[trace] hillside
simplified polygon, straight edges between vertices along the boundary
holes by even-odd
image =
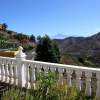
[[[19,47],[17,46],[22,45],[25,49],[26,50],[33,48],[35,45],[35,36],[33,35],[30,36],[22,33],[18,33],[11,30],[4,29],[6,30],[0,30],[0,49],[5,49],[13,47]]]
[[[62,54],[67,54],[65,53],[70,54],[73,55],[71,56],[86,58],[90,60],[91,60],[91,62],[95,63],[98,67],[100,63],[100,32],[92,36],[88,37],[70,37],[63,39],[54,39],[54,41],[56,41],[59,47]]]

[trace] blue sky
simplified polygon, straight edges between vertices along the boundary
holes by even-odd
[[[11,29],[15,31],[24,33],[29,34],[41,35],[46,34],[53,36],[57,34],[62,34],[68,36],[88,36],[94,34],[99,31],[100,31],[100,0],[0,0],[0,23],[7,23],[9,27],[9,29]]]

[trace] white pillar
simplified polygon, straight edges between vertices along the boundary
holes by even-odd
[[[20,45],[18,51],[19,51],[17,55],[16,54],[16,59],[17,63],[16,61],[17,65],[17,69],[18,81],[18,86],[23,87],[25,87],[26,79],[26,75],[24,63],[21,61],[25,60],[26,54],[22,52],[24,51],[22,51],[23,49]]]

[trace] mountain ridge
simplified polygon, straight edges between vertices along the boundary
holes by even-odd
[[[53,40],[57,43],[60,50],[62,54],[67,54],[65,53],[80,57],[85,56],[92,57],[92,58],[94,62],[95,63],[100,64],[100,59],[99,61],[100,57],[100,32],[97,33],[91,36],[87,37],[68,37],[64,39],[55,39]]]

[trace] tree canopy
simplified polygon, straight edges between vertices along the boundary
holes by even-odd
[[[36,55],[35,60],[41,61],[50,62],[58,63],[60,58],[60,53],[57,52],[59,52],[59,48],[58,50],[56,43],[55,45],[50,38],[46,35],[42,37],[40,36],[37,37],[38,43],[37,44],[36,51]]]
[[[30,41],[35,42],[37,42],[35,40],[35,36],[32,34],[30,37]]]

